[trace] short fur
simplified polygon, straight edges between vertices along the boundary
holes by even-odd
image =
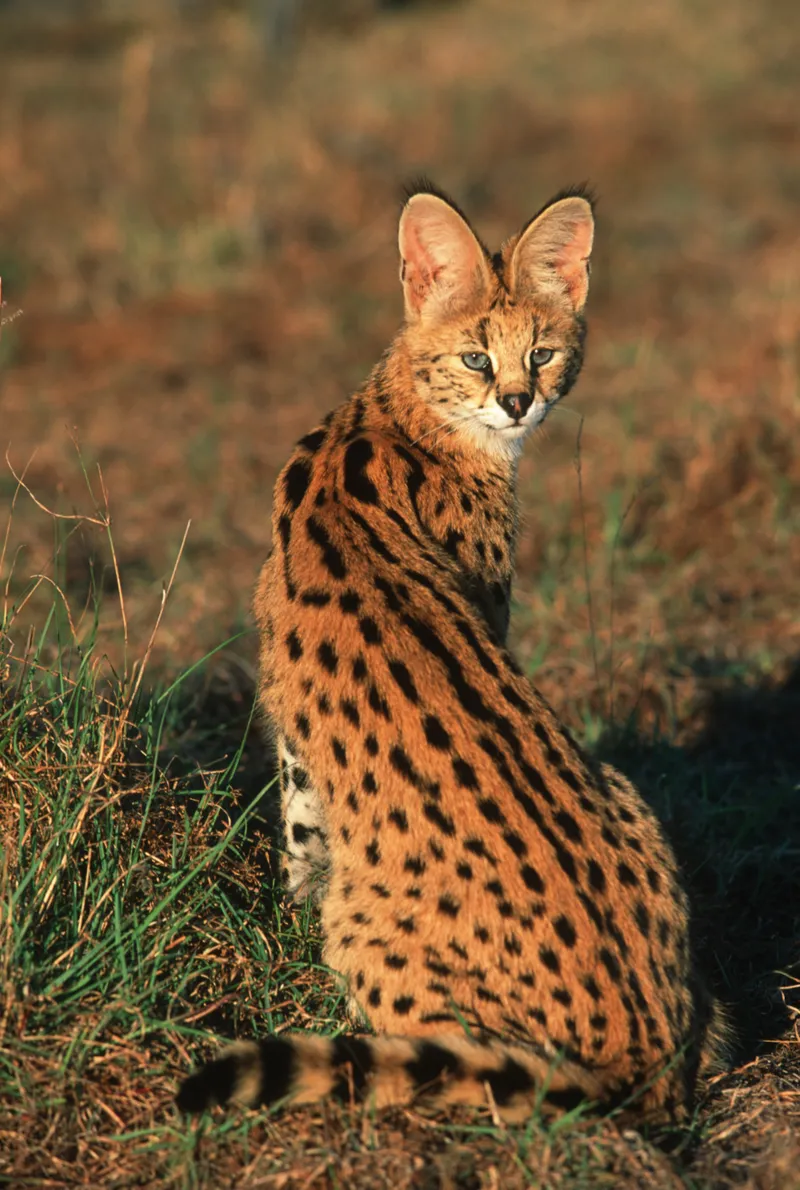
[[[326,962],[347,980],[355,1015],[386,1036],[327,1039],[300,1034],[236,1044],[185,1082],[178,1102],[189,1111],[231,1099],[248,1104],[371,1096],[379,1106],[422,1097],[435,1104],[485,1102],[487,1086],[502,1113],[516,1120],[534,1108],[566,1109],[585,1099],[648,1119],[674,1119],[688,1110],[700,1064],[710,1065],[725,1047],[710,1026],[720,1018],[696,974],[690,947],[689,908],[671,851],[652,812],[625,778],[585,754],[505,650],[517,520],[516,463],[523,438],[573,385],[582,364],[585,331],[583,319],[593,227],[591,204],[581,192],[558,197],[492,258],[453,203],[427,185],[410,194],[399,223],[406,324],[363,388],[300,441],[274,489],[274,548],[258,583],[254,607],[261,634],[261,699],[279,737],[289,886],[298,898],[316,889],[322,900]]]

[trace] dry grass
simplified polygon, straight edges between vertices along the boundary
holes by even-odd
[[[35,28],[24,5],[0,14],[0,270],[7,313],[26,310],[0,337],[0,446],[10,459],[0,492],[12,514],[0,567],[7,674],[0,714],[1,905],[0,1178],[31,1185],[326,1186],[800,1186],[797,1009],[798,962],[800,711],[800,289],[797,22],[790,0],[721,5],[674,0],[531,6],[528,0],[430,4],[378,17],[354,0],[344,27],[315,7],[292,52],[271,59],[240,6],[182,21],[168,4]],[[272,891],[263,791],[270,762],[249,723],[255,649],[248,618],[249,592],[268,545],[270,487],[292,441],[357,383],[382,350],[399,317],[393,218],[400,182],[422,170],[453,191],[495,243],[563,183],[589,176],[601,193],[599,246],[590,301],[590,358],[576,393],[529,448],[521,477],[527,519],[520,546],[514,646],[544,692],[588,743],[640,781],[672,832],[694,889],[700,946],[739,1024],[740,1068],[715,1082],[692,1130],[666,1151],[607,1122],[569,1121],[558,1129],[498,1130],[490,1117],[434,1122],[406,1112],[381,1121],[326,1109],[269,1121],[247,1116],[189,1128],[171,1114],[173,1085],[214,1029],[335,1023],[338,994],[314,966],[314,922],[291,916]],[[189,517],[192,524],[157,634],[151,636]]]

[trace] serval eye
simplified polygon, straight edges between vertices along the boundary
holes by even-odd
[[[479,352],[469,352],[462,355],[462,362],[471,370],[491,373],[491,360],[487,353]]]
[[[531,362],[532,366],[539,367],[545,365],[551,361],[554,354],[554,350],[545,348],[535,348],[531,353]]]

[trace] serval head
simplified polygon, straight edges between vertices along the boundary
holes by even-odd
[[[415,402],[422,402],[435,427],[472,447],[514,459],[526,434],[543,421],[556,402],[570,390],[582,366],[585,333],[583,312],[587,296],[594,223],[591,198],[583,188],[566,191],[552,200],[493,256],[453,202],[424,182],[409,195],[400,219],[399,242],[406,325],[395,347],[409,362]]]

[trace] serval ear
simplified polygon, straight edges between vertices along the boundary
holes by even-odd
[[[410,195],[401,215],[398,235],[401,260],[400,275],[403,287],[406,319],[410,322],[443,320],[475,306],[489,290],[490,274],[486,251],[460,212],[445,197],[429,192],[421,192]]]
[[[589,280],[589,264],[594,234],[594,222],[591,202],[582,195],[570,195],[553,201],[523,229],[512,251],[507,272],[507,280],[511,294],[530,295],[565,295],[577,313],[582,310],[587,299]]]

